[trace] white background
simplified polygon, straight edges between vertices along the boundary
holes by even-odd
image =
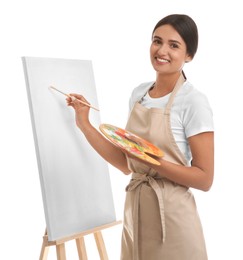
[[[150,37],[154,26],[161,17],[173,13],[186,13],[196,21],[199,31],[199,48],[194,60],[184,68],[187,77],[195,86],[207,95],[214,112],[216,155],[215,180],[212,189],[208,192],[194,191],[204,230],[210,260],[243,259],[242,244],[243,220],[242,205],[243,192],[242,187],[242,114],[243,110],[242,93],[242,29],[243,19],[240,1],[204,1],[158,0],[142,1],[125,0],[121,1],[111,0],[63,1],[45,0],[39,1],[21,0],[9,0],[0,2],[0,85],[1,91],[0,114],[1,130],[0,141],[0,205],[1,209],[0,222],[0,259],[15,260],[13,259],[33,260],[38,259],[40,251],[45,224],[37,166],[21,57],[27,56],[84,59],[93,60],[96,85],[102,122],[124,127],[127,117],[129,96],[133,88],[144,81],[154,80],[155,74],[150,64],[149,55]],[[122,219],[124,198],[125,194],[124,190],[129,178],[110,166],[110,172],[117,215],[117,219]],[[119,225],[103,232],[108,253],[111,260],[119,260],[121,230],[123,226]],[[86,240],[89,259],[94,260],[99,259],[93,237],[87,235]],[[78,259],[74,240],[66,243],[67,259],[73,260]],[[51,247],[48,260],[56,259],[55,248]]]

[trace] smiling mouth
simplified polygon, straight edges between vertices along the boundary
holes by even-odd
[[[169,63],[169,60],[163,59],[156,57],[156,59],[158,62],[165,63]]]

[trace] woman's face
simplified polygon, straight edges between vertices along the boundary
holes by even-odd
[[[176,30],[170,25],[163,25],[158,27],[154,32],[150,49],[150,56],[152,65],[157,73],[165,75],[166,74],[170,74],[177,73],[182,70],[184,63],[190,61],[191,57],[187,54],[187,50],[186,45],[184,41]]]

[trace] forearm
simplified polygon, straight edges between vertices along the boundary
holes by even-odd
[[[90,124],[86,124],[86,126],[82,128],[82,131],[90,145],[109,163],[120,170],[125,174],[129,174],[130,170],[128,169],[126,157],[124,153],[118,148],[112,144],[94,127]]]
[[[74,99],[67,97],[67,105],[73,107],[75,111],[75,116],[76,124],[92,147],[96,150],[98,154],[102,157],[109,163],[120,170],[125,174],[129,174],[130,170],[128,169],[126,157],[124,153],[120,149],[116,147],[107,140],[96,128],[92,126],[89,120],[89,107],[84,104],[79,102],[78,100],[82,100],[84,102],[89,104],[87,100],[83,96],[76,94],[69,94],[76,98]]]
[[[163,160],[160,160],[161,165],[159,166],[155,166],[156,170],[161,177],[164,177],[174,182],[187,187],[191,187],[197,189],[205,191],[209,190],[212,184],[213,180],[213,173],[206,171],[195,166],[190,166],[192,167],[187,166],[179,165]]]

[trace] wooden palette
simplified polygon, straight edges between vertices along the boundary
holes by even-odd
[[[101,124],[99,127],[101,132],[102,132],[107,139],[115,145],[129,153],[143,160],[151,163],[156,165],[160,165],[159,161],[158,161],[150,156],[149,155],[149,154],[157,157],[161,157],[165,155],[164,154],[163,151],[151,143],[144,139],[128,131],[109,124]]]

